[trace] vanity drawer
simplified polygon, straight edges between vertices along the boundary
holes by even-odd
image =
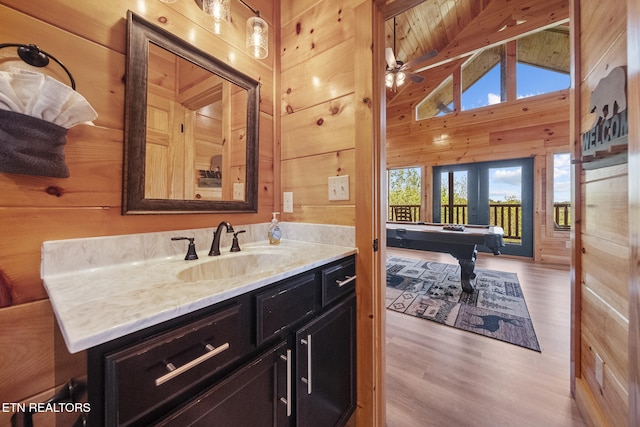
[[[198,383],[242,355],[241,309],[239,305],[235,305],[183,327],[182,326],[121,351],[114,352],[106,356],[106,414],[109,425],[128,425],[141,418],[165,404],[172,398]]]
[[[285,329],[312,314],[318,308],[318,287],[315,274],[306,274],[277,287],[256,295],[256,341],[258,345]]]
[[[322,305],[325,306],[341,296],[353,291],[355,287],[355,281],[356,277],[355,270],[355,258],[352,257],[338,264],[322,270]]]

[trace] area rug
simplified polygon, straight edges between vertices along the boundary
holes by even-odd
[[[459,265],[399,257],[388,257],[387,262],[386,308],[392,310],[479,334],[540,352],[540,348],[518,279],[515,273],[476,268],[475,289],[473,293],[462,292]]]

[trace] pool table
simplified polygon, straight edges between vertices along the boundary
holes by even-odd
[[[386,226],[387,236],[387,246],[421,250],[448,253],[456,258],[461,268],[461,285],[464,292],[471,293],[474,289],[472,281],[476,276],[474,272],[477,253],[477,245],[484,245],[496,255],[500,255],[500,248],[504,247],[503,237],[504,233],[502,227],[465,225],[461,230],[446,229],[455,227],[445,224],[393,222],[388,222]]]

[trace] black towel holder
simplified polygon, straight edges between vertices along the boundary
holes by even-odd
[[[67,74],[70,80],[72,89],[76,90],[75,81],[69,70],[65,67],[63,63],[50,54],[40,49],[34,44],[22,44],[6,43],[4,44],[0,44],[0,49],[7,47],[17,47],[18,56],[25,62],[30,65],[37,67],[44,67],[48,65],[50,59],[54,60]]]

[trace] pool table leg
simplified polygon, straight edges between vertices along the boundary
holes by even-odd
[[[476,278],[476,274],[474,273],[477,250],[474,250],[473,254],[471,259],[465,259],[461,258],[458,260],[461,268],[461,284],[463,292],[470,293],[474,292],[474,287],[471,281]]]

